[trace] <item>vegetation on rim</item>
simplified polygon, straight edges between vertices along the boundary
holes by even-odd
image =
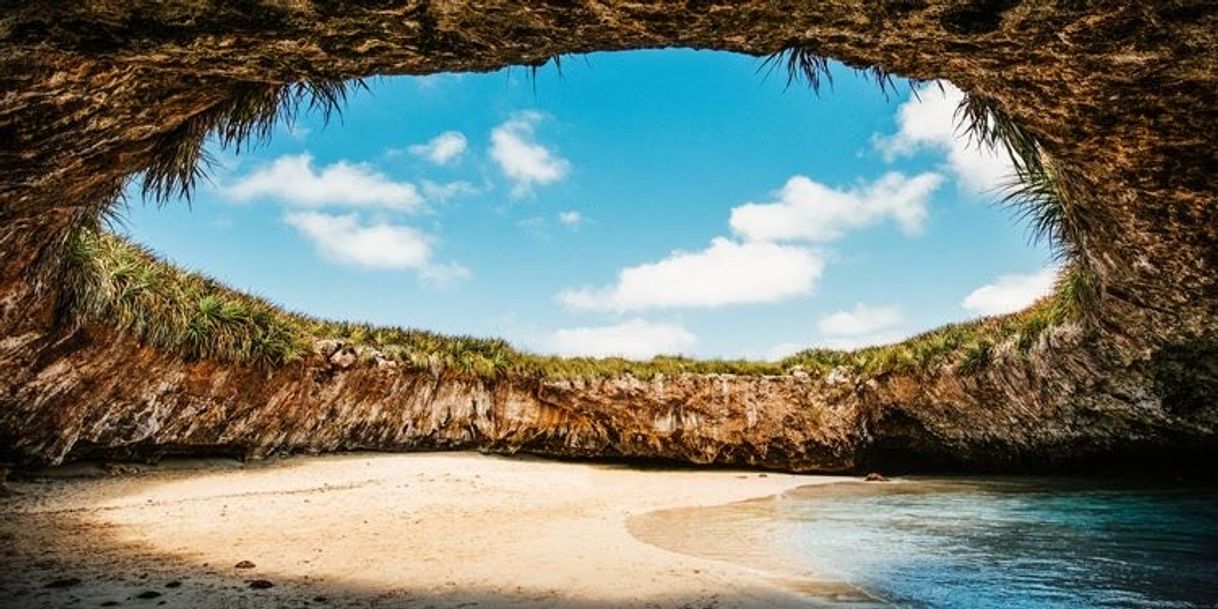
[[[205,146],[209,137],[214,137],[221,147],[239,153],[243,149],[267,141],[278,122],[293,123],[300,108],[320,112],[328,123],[331,116],[339,114],[350,92],[367,86],[360,80],[345,81],[338,80],[307,80],[282,84],[242,83],[235,85],[222,101],[193,116],[162,137],[156,147],[156,153],[143,175],[143,195],[163,204],[175,197],[189,198],[199,179],[204,177],[211,165]]]
[[[822,375],[841,365],[865,375],[918,371],[952,364],[976,371],[998,352],[1026,353],[1049,325],[1065,320],[1071,309],[1061,305],[1062,293],[1020,313],[945,326],[896,344],[848,351],[814,349],[774,362],[742,360],[703,360],[666,356],[640,362],[616,358],[567,358],[535,355],[514,349],[506,341],[463,336],[451,337],[425,331],[321,320],[287,312],[263,299],[233,290],[210,278],[176,268],[146,250],[109,233],[81,230],[72,248],[73,264],[77,271],[71,306],[78,321],[105,324],[146,344],[191,360],[204,359],[242,363],[282,364],[299,360],[312,352],[315,341],[333,339],[350,346],[365,360],[386,359],[418,370],[446,370],[489,378],[505,376],[563,378],[606,378],[629,374],[641,378],[688,373],[711,374],[772,375],[801,371]]]

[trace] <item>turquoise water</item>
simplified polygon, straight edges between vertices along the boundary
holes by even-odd
[[[1088,481],[948,480],[885,484],[846,484],[801,489],[776,501],[779,518],[794,527],[796,550],[814,571],[855,585],[878,599],[902,607],[922,609],[1135,607],[1218,608],[1218,488],[1176,488]]]

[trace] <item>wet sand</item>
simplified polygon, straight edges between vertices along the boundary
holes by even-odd
[[[394,455],[372,454],[295,458],[251,466],[220,462],[169,463],[146,471],[96,477],[64,477],[81,469],[55,472],[56,477],[10,484],[20,495],[0,500],[0,607],[428,607],[717,608],[818,606],[841,591],[809,574],[773,569],[755,557],[783,551],[758,531],[727,530],[709,521],[682,519],[674,509],[712,506],[774,496],[802,485],[836,482],[842,478],[699,469],[645,469],[456,453]]]
[[[792,537],[791,523],[782,517],[783,503],[798,495],[808,496],[813,491],[874,493],[875,485],[846,479],[850,482],[828,485],[808,485],[782,493],[748,500],[703,507],[683,507],[651,511],[627,518],[627,529],[637,538],[655,546],[682,554],[741,565],[766,574],[769,581],[786,589],[828,603],[848,603],[849,609],[869,609],[886,606],[883,602],[851,584],[826,573],[814,573]]]

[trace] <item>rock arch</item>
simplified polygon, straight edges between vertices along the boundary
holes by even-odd
[[[1218,8],[1207,0],[1144,1],[1000,0],[653,1],[649,2],[458,0],[152,1],[34,2],[8,3],[0,18],[0,369],[0,451],[11,459],[46,463],[92,452],[229,450],[257,456],[277,451],[358,448],[472,447],[584,456],[654,457],[808,470],[850,470],[879,458],[913,467],[938,463],[1006,469],[1069,465],[1097,459],[1214,452],[1218,425],[1218,146],[1212,132],[1218,113]],[[1088,212],[1083,253],[1106,287],[1092,326],[1065,324],[1046,333],[1028,356],[1003,360],[976,374],[952,368],[863,379],[791,374],[756,378],[717,375],[589,380],[486,379],[362,366],[338,369],[322,356],[278,368],[179,359],[118,335],[103,324],[71,324],[62,310],[64,245],[75,229],[103,212],[131,176],[148,167],[163,139],[247,86],[317,78],[487,70],[509,65],[537,65],[558,54],[670,46],[767,55],[794,47],[913,78],[945,78],[996,103],[1031,133],[1074,182],[1078,204]]]

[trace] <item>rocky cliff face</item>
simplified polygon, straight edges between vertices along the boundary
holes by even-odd
[[[357,360],[336,343],[325,344],[303,362],[272,368],[203,362],[188,363],[120,339],[102,327],[86,327],[47,344],[37,333],[15,336],[0,343],[0,368],[20,373],[17,384],[9,380],[0,419],[0,439],[12,458],[43,463],[88,457],[124,458],[178,454],[227,454],[254,458],[281,453],[351,450],[475,449],[505,453],[524,452],[569,457],[664,459],[702,464],[746,465],[795,471],[843,472],[875,467],[913,471],[943,468],[1006,471],[1076,468],[1120,456],[1140,460],[1211,451],[1218,428],[1218,414],[1210,404],[1180,409],[1154,390],[1154,368],[1141,361],[1114,375],[1112,366],[1098,364],[1079,343],[1086,337],[1071,326],[1051,330],[1029,354],[1000,353],[983,370],[966,373],[948,366],[926,373],[865,378],[840,368],[818,377],[802,373],[775,376],[685,375],[641,380],[630,377],[591,380],[484,379],[447,373],[409,371],[387,360]]]
[[[68,3],[34,0],[0,13],[0,349],[0,452],[21,461],[55,462],[68,457],[129,451],[229,451],[258,456],[288,450],[475,448],[565,455],[649,457],[823,471],[849,470],[876,461],[1014,469],[1110,458],[1214,452],[1218,386],[1218,147],[1211,133],[1218,117],[1218,6],[1206,0],[1155,1],[986,0],[567,3],[496,1],[349,1],[201,3],[186,0]],[[1028,356],[1001,357],[978,373],[952,369],[860,379],[844,374],[768,377],[687,376],[643,381],[627,378],[579,382],[517,379],[480,380],[314,356],[301,363],[268,368],[182,360],[150,350],[97,323],[78,328],[64,309],[64,246],[78,227],[95,221],[131,176],[153,164],[163,143],[251,83],[279,83],[305,78],[491,69],[508,64],[535,64],[555,54],[674,45],[767,55],[795,44],[818,53],[916,78],[946,78],[999,104],[1037,138],[1071,185],[1084,256],[1106,287],[1093,328],[1055,327]]]

